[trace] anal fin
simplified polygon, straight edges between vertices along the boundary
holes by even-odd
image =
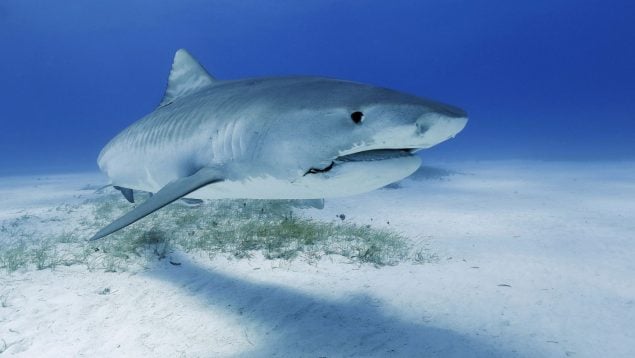
[[[139,220],[155,211],[192,192],[204,186],[224,180],[220,172],[213,168],[203,168],[191,176],[180,178],[169,183],[156,193],[131,211],[120,217],[96,233],[90,240],[96,240],[115,232]]]

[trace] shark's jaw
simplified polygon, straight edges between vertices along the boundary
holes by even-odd
[[[404,148],[400,149],[377,149],[361,150],[352,152],[348,151],[347,154],[341,155],[333,159],[328,166],[320,168],[311,167],[304,175],[312,175],[330,172],[330,171],[336,167],[344,165],[354,162],[360,163],[361,162],[367,162],[372,166],[372,162],[384,161],[403,158],[412,156],[416,148]]]
[[[419,148],[381,149],[372,149],[364,150],[359,147],[357,151],[335,157],[327,165],[320,167],[313,167],[306,171],[303,176],[293,183],[299,187],[312,188],[311,196],[305,198],[323,198],[344,196],[366,192],[377,189],[402,179],[410,175],[419,168],[421,161],[420,156],[412,154]]]

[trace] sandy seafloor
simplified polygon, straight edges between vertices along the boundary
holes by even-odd
[[[378,268],[329,257],[318,262],[267,260],[260,256],[239,260],[220,257],[210,260],[176,254],[182,266],[161,263],[150,269],[122,273],[90,272],[83,266],[0,273],[0,295],[7,297],[0,310],[0,356],[43,357],[144,357],[288,356],[295,357],[384,356],[431,357],[635,357],[635,163],[477,162],[471,163],[436,163],[394,187],[351,197],[327,200],[324,210],[304,209],[300,214],[329,221],[342,212],[352,222],[391,228],[426,246],[439,259],[423,264],[404,263]],[[51,207],[83,200],[87,183],[96,186],[107,180],[94,173],[0,178],[0,220],[9,220],[25,214],[42,215]]]

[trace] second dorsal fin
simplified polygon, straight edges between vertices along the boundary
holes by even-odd
[[[216,80],[184,49],[179,49],[175,54],[165,94],[159,106],[164,106],[179,98],[199,91],[213,84]]]

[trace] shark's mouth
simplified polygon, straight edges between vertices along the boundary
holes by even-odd
[[[303,175],[305,176],[309,174],[316,174],[328,172],[336,166],[349,162],[367,162],[380,161],[406,157],[413,155],[414,149],[376,149],[372,150],[362,151],[337,157],[327,166],[323,168],[311,168]]]

